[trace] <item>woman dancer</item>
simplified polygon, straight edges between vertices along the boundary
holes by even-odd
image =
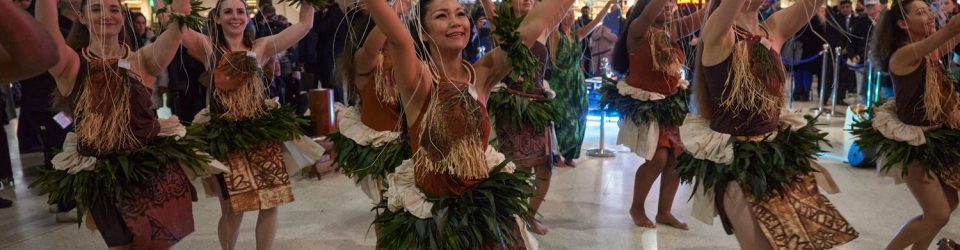
[[[291,107],[278,108],[279,104],[274,100],[264,101],[266,97],[263,69],[268,60],[296,44],[312,27],[315,7],[306,3],[300,7],[299,22],[274,35],[254,40],[254,31],[247,28],[249,17],[245,2],[241,0],[219,0],[211,14],[215,24],[212,28],[213,36],[209,37],[192,30],[185,31],[183,42],[191,56],[207,63],[213,57],[212,74],[211,102],[207,112],[202,111],[194,121],[200,133],[210,144],[212,155],[226,164],[231,172],[216,176],[216,192],[219,197],[222,214],[217,230],[222,249],[234,249],[244,213],[251,211],[259,211],[256,229],[256,249],[271,249],[275,238],[277,222],[277,206],[294,201],[290,178],[283,160],[281,143],[301,136],[298,120]]]
[[[610,8],[618,1],[609,1],[602,9],[598,16],[575,32],[571,30],[575,21],[574,12],[570,11],[558,27],[558,32],[553,32],[549,39],[553,65],[552,85],[556,90],[557,98],[553,100],[556,110],[562,114],[561,119],[557,121],[556,132],[560,153],[563,158],[562,165],[575,167],[575,159],[579,158],[584,137],[586,124],[587,100],[587,91],[584,81],[583,69],[581,68],[582,52],[580,41],[593,31],[602,21]]]
[[[619,82],[615,88],[605,88],[605,103],[613,103],[620,111],[622,116],[618,144],[628,145],[633,151],[646,160],[636,172],[633,199],[629,214],[637,226],[652,228],[656,226],[646,215],[644,204],[651,187],[658,176],[662,175],[656,222],[685,230],[689,227],[670,212],[680,181],[674,172],[677,158],[683,151],[680,141],[679,127],[688,112],[687,100],[688,96],[687,83],[679,73],[685,59],[679,40],[699,30],[704,10],[680,19],[672,20],[677,8],[675,2],[663,0],[640,0],[628,13],[629,26],[624,31],[614,48],[613,69],[627,76],[626,81]]]
[[[176,119],[159,121],[151,106],[149,89],[158,75],[171,62],[182,37],[180,21],[171,22],[154,43],[135,51],[122,42],[127,34],[122,31],[125,18],[122,4],[117,0],[82,1],[80,12],[80,25],[75,25],[69,43],[60,37],[55,0],[39,0],[37,4],[36,14],[59,48],[60,61],[48,71],[56,81],[58,95],[66,100],[58,100],[68,107],[62,110],[75,119],[75,131],[67,136],[63,152],[54,157],[53,164],[56,171],[46,173],[34,183],[50,194],[51,205],[59,201],[76,199],[78,215],[83,215],[87,211],[109,247],[113,249],[154,249],[169,248],[194,230],[191,204],[193,188],[178,161],[195,168],[206,159],[195,151],[200,141],[184,135],[185,131]],[[191,9],[186,1],[176,0],[173,7],[181,17]]]
[[[945,73],[945,66],[939,59],[950,53],[960,40],[960,17],[955,16],[939,31],[935,25],[936,15],[924,1],[912,0],[894,1],[891,9],[883,13],[879,20],[872,47],[875,60],[882,70],[890,73],[895,94],[893,99],[874,109],[873,119],[857,121],[852,132],[857,138],[857,144],[865,148],[877,148],[882,167],[881,173],[893,177],[899,182],[905,182],[922,209],[922,214],[907,221],[894,238],[887,244],[886,249],[903,249],[911,245],[913,249],[927,249],[938,233],[948,222],[951,212],[957,208],[960,185],[960,151],[953,146],[960,137],[960,103],[952,81]]]
[[[504,157],[487,145],[490,127],[484,106],[492,88],[511,71],[506,52],[501,49],[495,49],[480,59],[474,66],[464,62],[462,52],[470,35],[469,21],[463,7],[455,0],[424,0],[419,3],[417,19],[423,28],[412,32],[423,37],[425,61],[420,61],[415,48],[417,43],[405,29],[403,23],[384,1],[366,0],[371,14],[388,39],[388,50],[394,63],[394,79],[397,85],[413,152],[413,159],[406,161],[390,175],[386,206],[390,211],[378,217],[377,222],[384,230],[378,241],[379,247],[395,249],[410,249],[412,244],[419,249],[497,249],[502,247],[519,248],[520,236],[516,216],[527,219],[528,215],[524,199],[529,197],[528,185],[524,174],[513,174],[511,164],[502,164]],[[573,0],[546,1],[532,11],[517,29],[518,37],[509,38],[513,43],[505,46],[516,49],[527,49],[549,28],[557,24]],[[438,222],[432,218],[442,212],[446,219]],[[416,237],[411,244],[408,237]]]
[[[353,83],[359,94],[359,108],[353,107],[336,106],[338,127],[339,131],[328,136],[334,144],[333,150],[337,152],[335,161],[344,174],[355,179],[367,195],[377,204],[381,202],[382,192],[386,190],[385,182],[387,174],[392,173],[402,160],[409,159],[411,155],[409,145],[403,141],[403,127],[396,87],[390,76],[392,66],[389,55],[383,51],[386,41],[386,36],[373,22],[365,11],[357,11],[350,17],[353,21],[348,34],[346,47],[339,61],[345,83]],[[410,6],[408,1],[399,1],[392,6],[398,15],[406,13]],[[360,8],[365,10],[365,5],[361,3]]]
[[[531,51],[535,58],[537,75],[531,76],[535,79],[517,79],[513,76],[504,78],[494,89],[489,98],[488,107],[495,132],[498,150],[508,155],[522,172],[535,174],[536,181],[534,197],[530,199],[531,228],[536,234],[545,235],[549,229],[535,218],[549,189],[554,166],[554,156],[550,146],[551,123],[559,119],[559,115],[551,104],[551,99],[556,96],[544,78],[549,60],[549,52],[546,45],[548,34],[542,34],[531,47]],[[526,15],[534,8],[534,0],[511,0],[510,5],[512,10],[511,14],[518,17]],[[491,0],[482,0],[488,20],[493,20],[504,13],[497,12]],[[490,23],[494,33],[500,28]],[[561,14],[565,15],[567,11],[562,9]]]
[[[812,162],[826,133],[817,132],[812,116],[806,120],[790,115],[782,115],[784,99],[784,69],[777,54],[784,43],[809,20],[823,0],[800,0],[790,7],[775,13],[761,24],[757,19],[759,8],[766,0],[722,0],[711,3],[709,15],[701,33],[702,41],[699,48],[695,90],[701,117],[688,118],[680,129],[685,152],[678,160],[677,173],[682,181],[694,183],[693,216],[710,224],[718,213],[728,233],[734,233],[741,247],[763,249],[826,249],[846,243],[858,237],[857,233],[817,188],[817,184],[829,184],[829,178],[815,178],[814,174],[824,175],[827,171]]]

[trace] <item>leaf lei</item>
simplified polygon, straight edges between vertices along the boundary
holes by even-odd
[[[506,52],[511,62],[513,69],[510,74],[510,78],[521,82],[521,90],[525,91],[535,89],[537,76],[541,74],[541,64],[537,59],[529,48],[523,44],[522,38],[517,30],[526,15],[518,16],[514,14],[510,0],[505,0],[497,7],[497,14],[491,21],[496,28],[494,33],[500,41],[499,47]]]
[[[190,4],[191,8],[190,14],[184,15],[177,13],[172,13],[169,8],[172,4],[172,0],[164,0],[166,6],[156,11],[156,14],[170,13],[169,21],[176,21],[178,25],[178,28],[188,27],[194,30],[201,31],[206,22],[206,18],[200,15],[200,12],[210,10],[211,8],[202,6],[202,1],[193,0]]]
[[[693,184],[694,193],[702,187],[702,192],[711,192],[718,185],[734,181],[743,186],[745,192],[750,192],[758,203],[770,194],[780,191],[799,176],[817,171],[810,166],[810,161],[822,150],[820,144],[827,143],[825,138],[827,133],[817,130],[814,126],[816,118],[808,115],[806,125],[795,132],[782,125],[775,137],[768,142],[766,138],[761,142],[739,141],[733,142],[735,155],[732,164],[721,164],[708,160],[697,159],[685,152],[679,157],[676,172],[683,183]]]
[[[489,177],[462,196],[427,197],[427,201],[434,202],[431,219],[420,219],[404,210],[392,212],[387,209],[386,200],[373,209],[386,211],[377,215],[374,223],[380,226],[382,232],[376,243],[379,249],[434,249],[465,250],[480,249],[489,244],[491,239],[495,239],[498,244],[513,245],[523,240],[516,232],[518,226],[513,215],[519,216],[524,223],[530,219],[526,199],[531,197],[533,192],[529,174],[519,172],[513,173],[500,172],[508,161],[504,161],[490,172]]]

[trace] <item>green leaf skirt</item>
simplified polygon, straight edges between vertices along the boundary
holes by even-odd
[[[513,128],[526,127],[543,129],[551,126],[552,122],[560,120],[562,115],[554,109],[551,100],[532,100],[528,98],[508,93],[504,91],[500,91],[491,93],[487,103],[487,109],[490,115],[496,120],[496,124],[500,124],[505,122],[509,122]]]
[[[810,162],[821,149],[820,143],[828,143],[825,139],[827,133],[821,132],[814,127],[816,118],[806,115],[807,124],[795,132],[782,124],[775,136],[759,142],[743,141],[733,141],[734,158],[731,164],[721,164],[709,160],[697,159],[687,152],[683,153],[678,160],[676,172],[683,183],[693,183],[695,193],[699,187],[704,192],[711,192],[718,185],[724,185],[731,181],[735,181],[743,186],[745,190],[750,192],[758,202],[772,192],[781,190],[799,177],[815,171]]]
[[[147,185],[163,171],[168,171],[167,164],[178,164],[182,167],[188,167],[194,170],[200,170],[210,160],[210,156],[197,153],[205,149],[206,145],[201,139],[189,134],[178,140],[171,136],[159,137],[148,143],[140,150],[130,153],[97,157],[94,170],[90,171],[81,171],[75,174],[71,174],[66,171],[49,169],[42,170],[41,176],[30,185],[31,188],[38,188],[41,194],[48,194],[48,204],[56,204],[62,202],[76,201],[78,218],[82,219],[97,197],[107,197],[113,200],[130,198],[136,195],[151,195],[131,193],[132,187]]]
[[[297,117],[292,106],[284,106],[268,111],[265,115],[253,119],[237,121],[229,121],[213,117],[209,123],[201,125],[191,126],[187,133],[202,139],[208,143],[208,153],[218,160],[225,160],[230,152],[235,150],[248,151],[259,145],[270,143],[280,143],[298,138],[303,135],[301,126],[308,124],[308,120]]]
[[[532,197],[532,187],[529,174],[519,172],[513,173],[499,172],[505,166],[506,161],[491,171],[489,177],[462,196],[432,197],[428,194],[427,201],[435,203],[432,209],[433,218],[421,219],[403,210],[393,212],[388,210],[385,200],[376,209],[386,212],[379,213],[374,223],[382,229],[377,243],[379,249],[448,249],[452,250],[463,249],[498,248],[512,246],[522,243],[520,228],[514,215],[519,216],[525,224],[529,219],[526,199]]]
[[[385,179],[387,174],[392,173],[403,161],[412,157],[412,151],[408,143],[401,141],[392,142],[379,147],[368,145],[362,145],[338,132],[334,132],[326,137],[333,142],[333,150],[336,154],[335,162],[346,176],[355,178],[358,183],[365,178],[370,177]]]
[[[663,99],[652,101],[647,101],[639,100],[629,96],[621,95],[616,85],[610,84],[604,84],[600,89],[601,98],[600,105],[606,110],[617,110],[622,118],[630,118],[634,123],[639,124],[647,123],[651,121],[656,121],[665,126],[681,126],[689,111],[688,103],[691,91],[688,89],[678,89],[678,92]]]

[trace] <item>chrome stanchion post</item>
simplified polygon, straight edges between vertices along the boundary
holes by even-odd
[[[831,56],[830,49],[828,44],[824,44],[823,49],[821,53],[822,61],[822,68],[821,73],[818,78],[818,84],[820,88],[818,99],[818,103],[816,108],[812,108],[811,111],[815,111],[816,115],[824,112],[823,104],[825,101],[825,87],[826,77]]]
[[[587,150],[587,155],[595,157],[616,157],[616,152],[609,150],[605,149],[605,120],[606,120],[604,107],[602,105],[599,107],[600,115],[600,132],[599,147],[593,148]],[[607,58],[601,58],[601,67],[606,77],[611,77],[611,73],[609,70],[609,62]],[[600,85],[604,84],[602,79]]]
[[[836,110],[836,106],[838,97],[838,88],[840,67],[845,65],[841,65],[840,59],[841,59],[840,53],[841,51],[841,47],[835,47],[836,58],[834,64],[833,80],[832,103],[830,114],[831,117],[837,115],[842,115],[843,113]]]

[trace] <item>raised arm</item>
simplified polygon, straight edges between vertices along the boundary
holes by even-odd
[[[354,53],[354,62],[355,72],[360,72],[360,73],[372,71],[378,64],[378,60],[369,60],[379,56],[386,43],[387,36],[381,31],[379,27],[374,27],[367,36],[361,48]]]
[[[817,13],[817,9],[822,5],[826,3],[826,0],[798,0],[791,6],[773,14],[764,22],[771,31],[772,41],[781,45],[789,39],[803,27],[807,24],[811,17]]]
[[[735,38],[732,34],[733,30],[734,20],[744,4],[745,0],[722,0],[716,9],[712,11],[706,21],[701,32],[701,42],[704,47],[703,51],[702,64],[705,66],[712,66],[718,64],[728,56],[732,51]]]
[[[703,8],[692,14],[683,17],[667,26],[672,27],[671,32],[671,36],[675,41],[690,35],[700,30],[703,23],[703,19],[706,14],[706,8]]]
[[[497,9],[495,4],[494,4],[492,0],[481,0],[481,5],[484,11],[484,15],[487,19],[488,20],[493,20],[494,17],[496,17],[496,13]],[[491,31],[495,30],[495,27],[492,22],[490,23],[489,23],[491,30]]]
[[[649,29],[653,24],[657,17],[664,12],[664,8],[667,4],[667,0],[651,0],[648,4],[637,18],[630,22],[627,35],[629,39],[641,39],[645,38]]]
[[[420,85],[423,69],[415,51],[415,43],[410,33],[394,10],[384,0],[364,0],[366,3],[371,16],[377,24],[377,26],[384,34],[388,42],[387,47],[394,65],[394,78],[399,88],[403,88],[405,92],[411,93]]]
[[[313,5],[304,4],[300,6],[299,18],[299,22],[291,26],[277,34],[261,38],[255,42],[254,49],[260,59],[263,62],[270,57],[295,45],[309,32],[313,25],[314,14],[315,10]]]
[[[159,35],[154,43],[147,44],[133,55],[138,57],[142,69],[148,76],[156,76],[163,72],[173,59],[180,44],[183,36],[182,29],[175,19],[169,19],[172,21],[168,23],[166,29]],[[176,15],[188,15],[190,12],[190,0],[174,0],[171,7]]]
[[[889,65],[891,73],[899,75],[905,75],[916,69],[924,58],[941,58],[944,54],[949,53],[960,41],[960,15],[954,15],[946,26],[928,37],[922,40],[916,42],[910,43],[899,49],[891,55]]]
[[[192,29],[188,28],[180,29],[181,34],[181,45],[185,47],[188,55],[201,62],[202,62],[208,67],[211,65],[206,65],[209,61],[208,58],[213,52],[212,42],[210,40],[207,36]],[[159,1],[155,1],[155,7],[159,9],[164,8],[165,4],[163,0]],[[182,8],[178,12],[184,11],[182,10],[183,6],[178,5],[176,8]],[[162,16],[160,21],[164,21]],[[169,14],[164,14],[162,15],[167,16]],[[189,13],[189,9],[185,10]],[[214,15],[211,12],[210,15]]]
[[[601,9],[600,13],[590,22],[579,28],[576,33],[577,39],[583,39],[589,34],[603,21],[604,17],[608,14],[609,10],[612,6],[618,2],[618,0],[612,0],[607,2],[605,6]]]
[[[538,38],[543,35],[545,31],[555,29],[572,5],[575,0],[553,0],[541,2],[536,5],[532,11],[525,17],[517,29],[524,46],[531,47],[536,43]],[[481,95],[486,96],[496,83],[507,76],[512,68],[511,64],[507,62],[507,54],[500,47],[493,50],[482,58],[475,64],[478,75],[477,90],[483,92]]]
[[[58,59],[57,46],[51,38],[51,34],[43,30],[38,22],[31,17],[28,13],[15,6],[12,1],[0,1],[0,13],[7,13],[0,17],[0,83],[6,83],[37,75],[45,71],[56,64]]]
[[[36,0],[35,11],[35,16],[38,21],[46,30],[57,48],[59,55],[59,61],[47,71],[54,77],[57,84],[58,90],[65,95],[71,91],[74,85],[79,66],[79,55],[71,48],[66,43],[60,31],[58,20],[57,7],[56,0]]]

